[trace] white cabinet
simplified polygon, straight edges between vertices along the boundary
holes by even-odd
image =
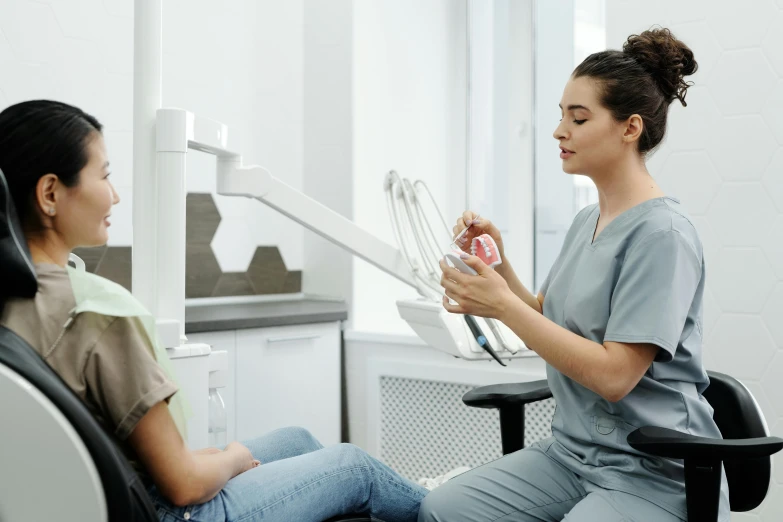
[[[300,426],[308,429],[324,445],[340,443],[341,409],[340,325],[335,322],[259,329],[238,330],[236,334],[236,435],[239,440],[249,439],[283,426]]]
[[[300,325],[188,334],[189,343],[207,343],[215,350],[225,350],[228,354],[228,373],[227,386],[220,391],[225,403],[228,417],[227,440],[247,440],[285,426],[300,426],[306,428],[325,446],[341,442],[341,331],[339,322]]]

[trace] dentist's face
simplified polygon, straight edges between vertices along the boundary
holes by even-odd
[[[600,104],[600,84],[587,77],[575,78],[571,77],[565,87],[561,101],[562,119],[552,135],[559,142],[560,152],[564,172],[571,174],[582,174],[591,176],[618,161],[624,151],[623,144],[623,127],[612,116],[609,110]]]

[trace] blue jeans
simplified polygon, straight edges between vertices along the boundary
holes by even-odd
[[[387,522],[416,522],[420,504],[428,491],[404,478],[354,445],[340,444],[325,448],[307,431],[301,428],[290,427],[277,430],[251,441],[244,443],[261,465],[231,479],[219,494],[207,503],[180,508],[170,503],[153,488],[150,492],[161,522],[249,522],[253,521],[276,522],[322,522],[334,516],[349,514],[367,514]]]

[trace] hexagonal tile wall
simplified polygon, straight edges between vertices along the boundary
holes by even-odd
[[[721,181],[706,152],[702,150],[693,152],[672,152],[664,164],[660,173],[657,178],[665,192],[672,194],[677,194],[681,201],[691,213],[695,215],[704,214],[719,188]]]
[[[783,380],[778,377],[783,374],[783,351],[778,351],[768,368],[762,380],[762,385],[768,398],[783,398]],[[772,406],[775,410],[778,417],[783,417],[783,401],[777,400],[772,400]]]
[[[716,326],[714,333],[710,338],[712,354],[717,366],[714,369],[733,376],[738,379],[753,381],[760,378],[777,351],[774,342],[760,317],[751,315],[742,315],[725,313]]]
[[[769,228],[767,237],[762,245],[763,250],[778,279],[783,279],[783,239],[783,216],[779,215],[772,226]]]
[[[783,78],[783,11],[779,11],[773,18],[772,25],[762,42],[762,49],[765,55],[779,76]]]
[[[767,101],[762,110],[762,116],[780,145],[783,145],[783,117],[780,116],[783,115],[783,80],[780,80],[776,86],[772,94]]]
[[[724,181],[752,181],[761,179],[777,148],[777,142],[763,118],[758,114],[721,119],[713,128],[707,151]],[[745,155],[736,154],[738,150],[746,150],[751,152]]]
[[[715,34],[721,46],[725,49],[732,49],[759,46],[771,23],[772,17],[775,13],[775,7],[771,0],[749,0],[742,2],[730,1],[722,2],[718,9],[713,1],[705,11],[706,20]]]
[[[783,346],[783,320],[780,319],[783,318],[783,283],[778,283],[766,302],[762,313],[762,317],[766,326],[778,347]]]
[[[706,148],[714,128],[720,121],[721,115],[708,89],[703,86],[696,86],[688,90],[686,99],[688,106],[684,107],[678,103],[672,103],[669,114],[669,128],[667,132],[666,142],[673,151],[692,151]],[[702,62],[700,57],[699,62],[699,70],[702,70]]]
[[[751,247],[761,245],[766,238],[769,229],[777,215],[774,205],[764,189],[761,183],[723,183],[708,210],[706,216],[713,230],[724,246],[740,247],[744,246]]]
[[[716,275],[711,288],[722,310],[726,312],[749,313],[760,313],[776,282],[775,276],[766,257],[760,248],[724,248],[721,252],[721,259],[717,269],[712,272]]]
[[[735,51],[729,51],[722,54],[716,65],[711,77],[710,88],[717,106],[724,116],[732,116],[758,113],[772,90],[777,80],[776,75],[765,56],[760,49],[743,49]],[[743,89],[737,89],[737,79],[743,79]]]
[[[659,24],[669,28],[693,50],[700,70],[690,78],[696,85],[688,91],[688,108],[672,103],[666,147],[674,152],[665,162],[647,166],[669,193],[681,197],[702,239],[707,270],[704,309],[704,360],[707,367],[733,375],[743,381],[757,398],[773,434],[783,436],[783,366],[783,205],[783,0],[716,0],[641,2],[606,0],[607,46],[618,49],[629,33]],[[763,505],[749,513],[732,513],[732,522],[778,522],[783,519],[783,453],[774,457],[775,476]],[[688,161],[696,169],[700,155],[705,153],[720,177],[719,189],[707,205],[713,186],[704,173],[674,177]]]

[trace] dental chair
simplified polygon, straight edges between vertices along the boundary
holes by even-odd
[[[750,511],[760,505],[767,495],[771,479],[772,455],[783,449],[783,439],[770,436],[763,414],[750,391],[739,381],[725,374],[709,371],[710,384],[703,394],[714,410],[713,418],[725,439],[712,439],[690,435],[663,427],[647,426],[639,428],[629,434],[627,440],[632,448],[654,456],[684,460],[685,474],[685,493],[689,522],[717,522],[718,514],[722,463],[728,480],[730,508],[734,512]],[[530,382],[492,385],[476,388],[463,395],[463,401],[467,406],[499,410],[503,454],[508,454],[524,447],[524,405],[551,398],[552,394],[546,380]]]
[[[159,518],[144,486],[112,438],[93,417],[82,402],[36,352],[25,341],[8,329],[0,327],[0,522],[13,522],[48,520],[90,522],[158,522]],[[37,291],[36,276],[25,240],[15,214],[5,178],[0,170],[0,302],[11,297],[33,297]],[[335,518],[329,522],[382,522],[357,515]]]

